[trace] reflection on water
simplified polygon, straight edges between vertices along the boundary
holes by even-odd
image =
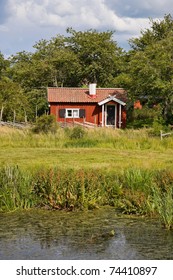
[[[128,259],[173,259],[173,233],[162,229],[160,225],[157,221],[144,218],[124,218],[117,216],[114,209],[106,208],[89,212],[70,212],[66,213],[57,211],[39,210],[24,211],[7,214],[0,214],[0,259],[77,259]],[[110,232],[114,230],[116,235],[110,237]]]

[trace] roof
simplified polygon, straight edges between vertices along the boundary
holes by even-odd
[[[114,101],[119,103],[123,102],[125,106],[126,98],[126,93],[124,89],[120,88],[96,88],[96,95],[93,96],[89,95],[89,91],[88,88],[84,88],[60,87],[49,87],[47,91],[48,91],[48,101],[49,103],[53,102],[64,103],[99,103],[105,100],[108,100],[107,102],[111,101],[109,99],[108,101],[109,98]],[[114,99],[109,97],[114,97]]]
[[[118,103],[124,106],[127,104],[121,100],[116,98],[116,95],[112,96],[110,96],[107,98],[98,103],[100,105],[106,104],[107,103],[111,101],[117,102]]]

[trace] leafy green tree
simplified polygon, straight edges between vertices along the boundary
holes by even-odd
[[[90,30],[82,32],[82,31],[77,32],[71,28],[68,28],[67,31],[70,35],[68,39],[69,46],[79,58],[82,70],[81,77],[81,82],[87,82],[85,83],[96,81],[99,86],[106,86],[112,83],[114,77],[118,75],[121,70],[120,64],[122,52],[122,49],[118,47],[116,42],[112,39],[114,32],[110,31],[104,32],[98,32],[95,30]]]
[[[3,55],[0,51],[0,79],[2,79],[5,74],[6,69],[8,66],[8,61],[6,59],[5,60]]]
[[[33,74],[31,70],[32,66],[32,53],[27,52],[23,51],[24,52],[20,52],[15,55],[12,55],[9,59],[10,66],[9,71],[9,75],[11,79],[15,82],[19,83],[23,89],[26,89],[31,87],[32,85],[32,81],[34,77],[32,74]]]
[[[173,50],[173,21],[172,16],[168,15],[164,17],[164,19],[159,21],[155,21],[151,20],[151,28],[145,30],[141,32],[141,36],[139,38],[131,39],[130,42],[132,49],[128,54],[128,61],[127,68],[126,72],[119,76],[119,80],[128,90],[131,100],[142,99],[149,104],[158,104],[158,103],[162,106],[164,119],[168,122],[173,122]]]
[[[27,114],[29,118],[30,121],[36,121],[37,119],[37,118],[46,113],[48,113],[48,109],[47,94],[45,89],[44,88],[42,89],[32,89],[26,93],[25,94],[25,95],[27,99],[28,105],[29,105],[27,109]]]
[[[47,94],[46,89],[48,85],[48,76],[50,76],[50,70],[45,64],[42,60],[37,59],[37,60],[33,58],[34,54],[22,52],[10,57],[11,67],[9,71],[11,78],[15,83],[19,83],[22,89],[22,98],[27,105],[24,110],[25,114],[25,120],[27,116],[30,121],[34,120],[40,115],[44,113],[47,109],[48,111],[46,98]]]
[[[41,40],[34,45],[35,51],[32,53],[24,51],[18,53],[10,57],[9,61],[8,76],[13,83],[19,84],[22,89],[23,99],[27,104],[24,109],[21,109],[21,116],[23,111],[30,121],[34,121],[40,116],[48,111],[47,96],[46,88],[49,86],[62,86],[77,87],[96,80],[99,87],[100,86],[114,86],[114,79],[122,70],[122,60],[123,54],[122,50],[118,47],[116,42],[112,38],[114,33],[110,31],[104,32],[98,32],[94,30],[90,30],[85,32],[78,32],[70,28],[66,31],[71,35],[66,37],[61,35],[54,37],[49,40]],[[1,65],[1,56],[0,58],[0,67]]]
[[[22,92],[21,88],[19,84],[12,81],[10,79],[4,78],[4,79],[0,81],[0,123],[2,120],[4,116],[4,120],[11,120],[15,121],[16,117],[16,111],[18,111],[20,106],[22,106]]]
[[[77,56],[68,46],[66,40],[67,39],[63,36],[58,35],[49,41],[41,40],[33,47],[37,49],[35,53],[32,58],[36,61],[41,61],[46,66],[41,69],[45,69],[47,67],[48,70],[46,74],[45,81],[47,81],[47,85],[52,86],[71,86],[76,85],[79,81],[80,64]]]

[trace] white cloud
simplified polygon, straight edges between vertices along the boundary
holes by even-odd
[[[77,0],[72,2],[71,0],[56,0],[34,1],[30,0],[26,1],[20,0],[10,0],[10,8],[12,13],[15,18],[15,22],[20,22],[34,24],[38,26],[47,26],[58,27],[60,26],[66,28],[69,26],[79,27],[82,26],[88,28],[109,28],[124,32],[126,31],[130,31],[133,33],[139,30],[138,26],[142,25],[146,26],[147,20],[145,19],[135,19],[128,17],[119,17],[110,7],[106,5],[106,1],[100,0],[95,0],[85,1]]]
[[[9,31],[8,27],[4,25],[0,25],[0,32],[8,32]]]
[[[8,15],[0,27],[1,40],[0,45],[0,50],[7,49],[12,52],[12,50],[19,51],[23,48],[26,50],[31,49],[35,42],[43,38],[50,38],[58,34],[65,34],[66,27],[72,27],[77,30],[95,29],[100,30],[113,30],[117,31],[117,39],[121,42],[126,38],[139,35],[141,29],[144,29],[149,26],[149,17],[156,18],[163,17],[165,13],[170,13],[172,8],[172,0],[144,0],[142,1],[136,0],[71,0],[8,0],[3,2],[7,9],[8,7]]]

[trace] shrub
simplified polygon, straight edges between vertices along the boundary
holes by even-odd
[[[41,132],[45,133],[52,132],[50,133],[55,133],[57,129],[57,125],[56,121],[55,116],[51,115],[42,115],[42,116],[38,118],[34,127],[32,130],[34,133],[41,133]]]
[[[70,135],[70,139],[79,139],[83,138],[86,134],[86,132],[83,127],[77,126],[73,128]]]
[[[131,123],[127,126],[135,128],[149,127],[153,127],[153,129],[157,132],[161,129],[164,123],[162,115],[162,108],[158,105],[151,108],[150,108],[146,105],[141,109],[135,109],[132,114],[132,118]]]

